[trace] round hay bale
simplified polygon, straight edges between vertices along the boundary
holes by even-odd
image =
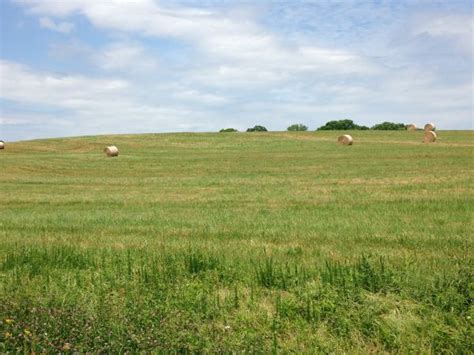
[[[417,127],[415,124],[408,124],[406,127],[407,131],[416,131]]]
[[[435,142],[437,138],[437,134],[435,132],[431,131],[426,131],[424,134],[423,144],[424,143],[431,143]]]
[[[108,157],[115,157],[119,155],[119,151],[117,147],[115,146],[109,146],[105,148],[104,151]]]
[[[427,131],[435,131],[436,128],[434,124],[432,123],[428,123],[424,126],[424,130]]]
[[[353,140],[352,136],[348,135],[343,135],[339,137],[338,138],[338,143],[342,144],[343,145],[351,145],[353,144]]]
[[[4,141],[0,140],[0,149],[4,149],[5,147],[5,145]]]

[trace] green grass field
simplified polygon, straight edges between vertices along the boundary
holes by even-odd
[[[121,135],[42,140],[8,143],[0,155],[0,352],[75,352],[177,351],[322,352],[472,353],[474,316],[473,237],[474,135],[472,131],[441,131],[436,144],[422,145],[422,132],[389,132],[361,131],[352,133],[356,143],[349,147],[335,144],[339,132]],[[111,143],[120,148],[119,158],[107,158],[101,150]]]

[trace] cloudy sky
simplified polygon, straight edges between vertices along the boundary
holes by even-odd
[[[422,124],[432,120],[442,129],[473,129],[473,8],[470,0],[351,1],[301,0],[273,1],[129,0],[0,0],[1,23],[0,88],[0,139],[13,140],[47,137],[115,133],[195,131],[215,131],[226,126],[242,130],[259,123],[272,130],[283,130],[292,123],[303,123],[314,129],[330,120],[347,118],[366,125],[387,121]]]

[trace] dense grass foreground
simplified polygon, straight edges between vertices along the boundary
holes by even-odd
[[[175,350],[190,351],[400,352],[468,353],[473,351],[473,162],[474,134],[470,132],[440,132],[437,144],[423,145],[421,132],[352,132],[356,143],[351,148],[335,144],[338,132],[298,133],[270,133],[172,134],[87,137],[10,143],[0,153],[0,352],[19,351],[111,352]],[[120,150],[119,158],[106,158],[101,151],[107,144],[116,144]]]

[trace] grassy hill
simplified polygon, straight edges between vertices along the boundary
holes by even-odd
[[[337,132],[303,132],[125,135],[53,139],[8,143],[0,155],[0,351],[103,351],[172,350],[190,351],[403,352],[467,353],[473,350],[473,204],[474,133],[470,131],[441,131],[436,144],[422,145],[422,132],[388,132],[352,131],[355,142],[351,147],[336,145]],[[119,146],[121,156],[107,159],[101,150],[109,143]]]

